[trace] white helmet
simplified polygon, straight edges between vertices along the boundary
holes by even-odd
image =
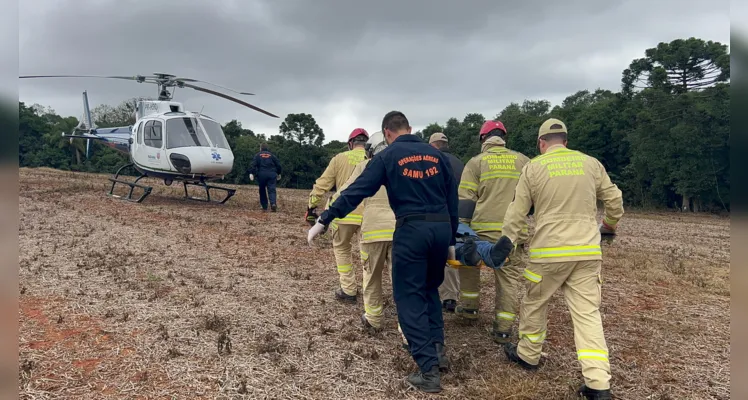
[[[388,146],[383,133],[379,131],[370,135],[365,147],[368,157],[371,158],[375,155],[383,150]]]

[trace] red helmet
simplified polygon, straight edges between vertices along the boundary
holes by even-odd
[[[366,137],[368,141],[369,135],[365,129],[361,128],[355,128],[350,134],[348,140],[348,142],[352,141],[355,138],[362,135]]]
[[[482,126],[480,130],[479,137],[482,140],[485,135],[494,130],[498,129],[502,131],[506,134],[507,132],[502,122],[498,121],[486,121]]]

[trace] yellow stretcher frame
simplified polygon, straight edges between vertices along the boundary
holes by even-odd
[[[447,260],[447,265],[452,268],[456,269],[465,268],[476,268],[487,267],[483,261],[481,260],[478,264],[478,265],[474,267],[472,266],[468,266],[461,263],[460,261],[456,260]],[[505,261],[505,263],[509,261],[508,257]]]
[[[452,268],[456,269],[465,268],[480,268],[482,264],[483,265],[484,265],[482,261],[475,267],[468,266],[461,263],[460,261],[456,260],[447,260],[447,265]]]

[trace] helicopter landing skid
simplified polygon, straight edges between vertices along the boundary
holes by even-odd
[[[138,203],[142,202],[152,191],[152,187],[136,183],[143,178],[147,175],[142,175],[136,178],[134,182],[130,182],[118,178],[123,169],[133,166],[133,164],[127,164],[117,170],[114,176],[108,179],[112,184],[110,191],[106,194],[111,197]],[[128,194],[125,196],[114,194],[114,189],[118,183],[129,186]],[[133,192],[135,188],[139,188],[143,190],[143,193],[140,197],[133,199]]]
[[[210,185],[203,181],[197,182],[191,182],[183,181],[185,193],[185,198],[192,200],[207,202],[211,202],[221,204],[223,204],[231,198],[235,194],[236,190],[217,186]],[[188,185],[197,186],[204,188],[206,193],[206,197],[204,198],[194,197],[190,196],[187,189]],[[211,199],[211,195],[210,191],[211,189],[219,191],[226,191],[226,196],[221,200],[215,200]]]

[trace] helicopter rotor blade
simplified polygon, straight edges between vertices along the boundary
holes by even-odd
[[[253,93],[237,91],[223,86],[209,82],[195,79],[191,78],[183,78],[179,77],[181,78],[174,78],[175,81],[199,83],[207,84],[213,86],[229,91],[235,93],[245,95],[254,95]]]
[[[118,79],[129,80],[142,81],[147,77],[141,76],[110,76],[88,75],[28,75],[26,76],[19,76],[20,79],[27,78],[65,78],[69,77],[76,78],[97,78]]]
[[[219,92],[186,83],[183,83],[183,86],[186,87],[192,88],[196,90],[217,96],[237,103],[272,117],[278,118],[278,116],[257,107],[241,100],[224,94]]]

